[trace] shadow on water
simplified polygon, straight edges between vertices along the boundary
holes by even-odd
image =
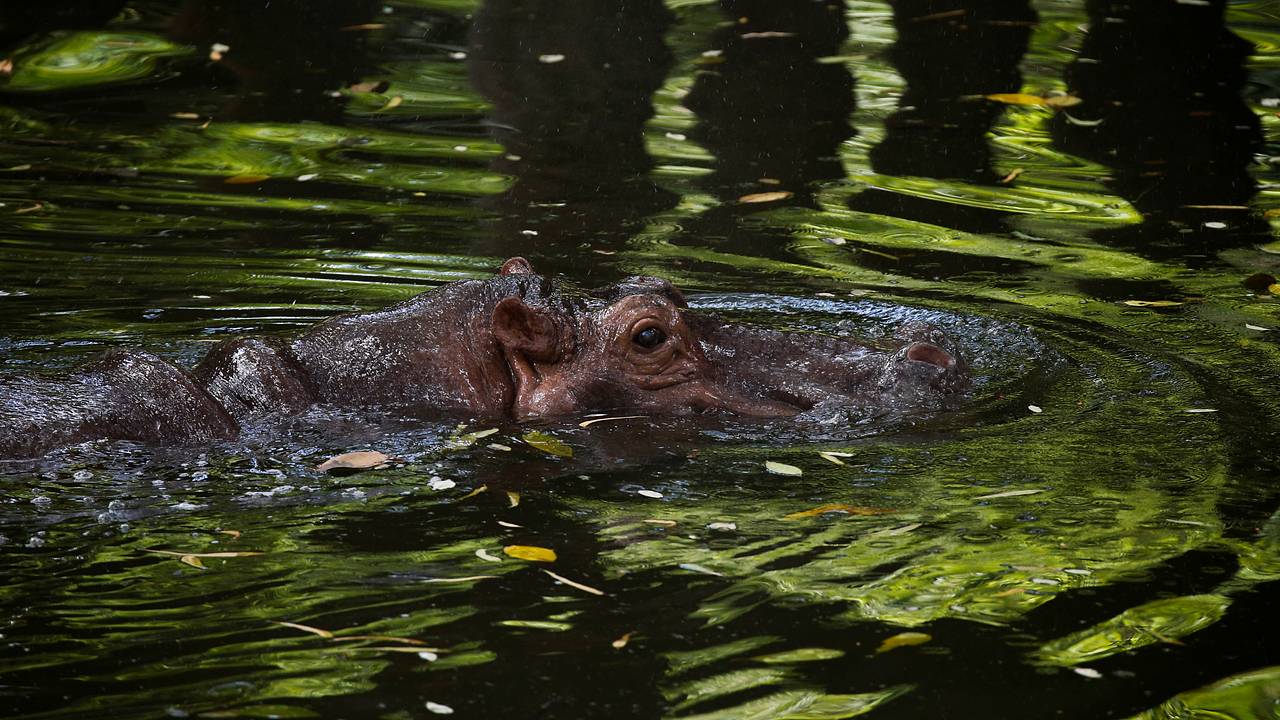
[[[1276,288],[1244,277],[1280,275],[1269,219],[1279,204],[1274,167],[1251,163],[1276,133],[1267,81],[1280,47],[1276,3],[844,1],[818,3],[590,1],[170,2],[0,5],[0,161],[0,364],[4,371],[61,370],[107,347],[139,344],[189,367],[222,335],[286,333],[342,310],[382,306],[443,282],[485,276],[508,254],[589,287],[641,272],[680,283],[695,310],[776,328],[876,338],[911,320],[929,320],[960,338],[976,377],[964,402],[946,412],[879,416],[851,426],[707,418],[524,424],[370,416],[319,409],[289,424],[203,449],[91,444],[0,469],[0,715],[19,717],[421,717],[438,713],[551,717],[795,718],[894,717],[1270,717],[1280,678],[1272,616],[1279,576]],[[315,470],[327,456],[368,447],[392,457],[386,466],[347,475]],[[1064,108],[1036,103],[1059,93],[1081,100]]]

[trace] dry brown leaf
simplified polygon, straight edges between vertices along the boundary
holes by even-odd
[[[235,530],[218,530],[217,533],[227,535],[235,539],[239,539],[242,535],[241,531]]]
[[[1063,94],[1064,95],[1052,95],[1044,98],[1044,104],[1055,109],[1062,109],[1076,106],[1084,102],[1081,98],[1075,96]]]
[[[768,192],[754,193],[741,196],[737,200],[742,203],[767,203],[791,198],[795,194],[789,191],[770,191]]]
[[[385,80],[376,80],[351,84],[346,88],[350,91],[356,93],[381,93],[386,91],[389,87],[389,82]]]
[[[369,469],[387,462],[388,456],[380,452],[374,451],[356,451],[338,455],[330,458],[316,467],[317,471],[324,472],[334,469]]]
[[[893,513],[895,510],[857,506],[839,503],[833,503],[786,515],[783,519],[790,520],[807,518],[833,512],[865,516]]]

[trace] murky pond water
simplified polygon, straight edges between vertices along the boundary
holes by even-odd
[[[525,255],[542,272],[592,286],[637,273],[667,277],[687,291],[692,307],[771,326],[880,337],[907,319],[929,319],[961,339],[976,379],[958,407],[836,426],[707,418],[516,424],[434,422],[316,412],[235,442],[190,449],[95,443],[0,467],[0,716],[51,718],[667,717],[671,718],[1280,717],[1278,442],[1280,219],[1280,2],[964,2],[600,0],[134,0],[0,7],[0,372],[61,372],[110,347],[140,346],[189,367],[216,341],[238,334],[287,334],[338,312],[383,306],[446,282],[489,275],[506,256]],[[326,457],[364,448],[393,457],[385,467],[341,476],[315,470]]]

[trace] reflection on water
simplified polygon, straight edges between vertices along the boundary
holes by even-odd
[[[927,319],[961,337],[977,377],[960,409],[828,428],[707,418],[518,426],[315,413],[233,443],[190,450],[99,444],[0,467],[0,715],[30,717],[423,717],[440,713],[550,717],[1037,717],[1050,708],[1065,717],[1270,717],[1278,691],[1273,613],[1279,571],[1276,290],[1247,276],[1280,274],[1275,234],[1276,2],[1131,4],[1103,2],[573,2],[438,0],[324,3],[175,1],[0,4],[0,371],[63,370],[110,346],[141,345],[189,367],[225,335],[288,332],[340,311],[381,306],[443,282],[486,275],[512,253],[590,286],[639,272],[672,278],[699,309],[780,328],[879,337],[906,320]],[[366,447],[391,456],[387,467],[339,476],[314,469],[327,456]],[[537,562],[518,546],[554,550],[554,562]],[[766,461],[794,466],[800,475],[771,474]]]

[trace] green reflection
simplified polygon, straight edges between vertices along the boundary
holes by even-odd
[[[161,37],[144,33],[98,31],[55,34],[19,49],[12,57],[14,71],[0,87],[2,91],[33,93],[80,89],[107,84],[134,81],[152,77],[163,59],[191,54],[191,48],[172,43]]]

